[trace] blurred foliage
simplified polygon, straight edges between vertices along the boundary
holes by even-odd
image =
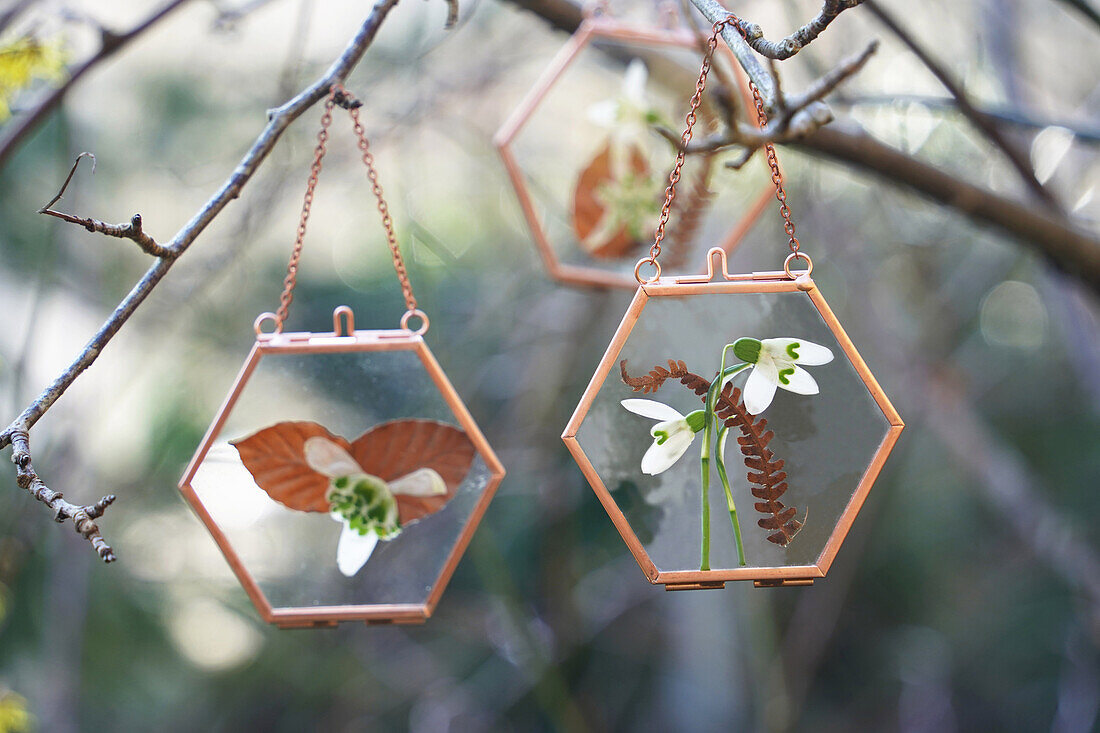
[[[33,718],[27,708],[27,699],[9,690],[0,689],[0,733],[20,733],[30,730],[33,722]]]
[[[30,85],[36,79],[45,79],[56,82],[63,79],[67,60],[63,40],[59,38],[40,40],[30,35],[0,43],[0,123],[10,118],[12,101],[19,92]]]

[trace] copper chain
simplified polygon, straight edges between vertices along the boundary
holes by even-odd
[[[720,33],[728,25],[732,24],[744,35],[736,16],[731,15],[713,24],[711,36],[708,40],[694,94],[691,98],[689,111],[685,118],[686,126],[681,138],[680,148],[672,171],[669,176],[669,184],[665,191],[665,199],[655,233],[655,239],[648,257],[641,260],[634,270],[640,281],[639,269],[646,263],[656,266],[658,276],[661,271],[657,262],[675,194],[685,160],[687,147],[693,135],[693,128],[697,120],[697,112],[700,105]],[[776,189],[776,197],[780,204],[780,213],[784,221],[784,229],[789,238],[789,246],[793,256],[799,256],[800,243],[795,234],[795,226],[791,219],[791,214],[774,145],[769,142],[764,145],[771,172],[771,177]],[[763,106],[763,99],[756,85],[750,81],[749,85],[755,103],[760,129],[767,126],[767,116]]]
[[[296,285],[298,267],[315,191],[329,135],[333,107],[339,104],[347,108],[353,121],[358,146],[362,154],[362,161],[366,165],[373,194],[376,198],[378,208],[407,310],[402,322],[404,328],[410,316],[420,317],[426,326],[427,318],[417,308],[417,304],[396,236],[388,206],[378,176],[373,155],[369,148],[369,143],[359,117],[358,101],[339,84],[334,84],[325,102],[319,134],[305,194],[295,242],[287,268],[283,291],[280,298],[280,306],[274,317],[277,332],[281,332],[286,319]]]
[[[362,159],[367,168],[372,191],[377,200],[377,207],[382,219],[382,223],[386,233],[388,245],[391,251],[394,268],[400,282],[403,295],[408,311],[416,311],[417,305],[407,273],[405,265],[394,230],[392,220],[377,173],[374,161],[364,129],[360,121],[358,108],[351,108],[350,114],[354,122],[354,130],[358,140],[358,146],[362,154]]]
[[[320,130],[305,194],[294,246],[287,268],[287,273],[284,280],[284,288],[280,297],[280,305],[275,315],[276,331],[281,331],[293,299],[293,292],[296,286],[298,267],[314,196],[329,134],[328,130],[332,120],[332,109],[335,104],[336,88],[334,87],[325,101]]]

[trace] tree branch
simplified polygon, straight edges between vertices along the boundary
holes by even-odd
[[[887,11],[875,0],[866,0],[865,6],[906,46],[910,49],[951,95],[955,99],[957,108],[1007,159],[1033,194],[1046,205],[1054,210],[1061,211],[1062,207],[1054,197],[1036,178],[1026,153],[1004,135],[996,120],[975,105],[966,91],[936,59]]]
[[[991,225],[1025,244],[1057,264],[1064,271],[1080,278],[1096,293],[1100,293],[1100,239],[1071,220],[1054,212],[1037,212],[1020,203],[971,184],[920,160],[883,144],[859,130],[830,126],[820,128],[797,143],[804,149],[877,176],[890,183],[924,195],[979,222]],[[556,24],[569,20],[561,29],[573,32],[583,19],[578,7],[575,16],[566,17],[559,10],[568,0],[511,0],[539,14],[544,6],[551,5],[556,9]],[[732,34],[722,34],[741,63],[746,53],[751,66],[742,65],[756,82],[750,68],[757,68],[766,80],[772,79],[734,28]],[[728,17],[729,12],[713,0],[692,0],[693,4],[712,22]]]
[[[58,493],[48,489],[32,468],[27,433],[82,372],[94,362],[102,350],[166,274],[173,264],[210,223],[241,191],[270,153],[287,127],[307,110],[326,96],[334,83],[343,82],[357,64],[375,37],[382,22],[399,0],[379,0],[338,58],[320,78],[285,104],[268,112],[268,123],[230,176],[204,205],[164,247],[171,254],[159,258],[121,302],[77,357],[0,435],[0,448],[13,445],[13,460],[19,468],[20,485],[29,489],[36,498],[59,512],[58,517],[72,518],[79,532],[93,543],[101,557],[106,560],[114,554],[100,536],[94,521],[110,501],[104,500],[91,507],[75,507],[64,502]]]
[[[1014,200],[961,180],[944,171],[882,143],[863,132],[850,127],[833,125],[818,130],[799,142],[798,146],[846,165],[876,174],[888,181],[915,191],[981,222],[993,225],[1004,233],[1028,244],[1055,263],[1060,269],[1081,279],[1095,292],[1100,293],[1100,238],[1053,212],[1035,210]]]
[[[72,70],[65,82],[50,92],[29,111],[17,120],[6,126],[0,138],[0,170],[4,167],[23,141],[37,129],[60,103],[71,87],[75,85],[82,77],[96,66],[105,61],[162,20],[189,0],[169,0],[159,9],[128,31],[121,33],[101,29],[101,44],[99,50],[79,66]]]
[[[722,31],[722,37],[750,79],[758,88],[764,101],[765,109],[770,111],[775,109],[778,101],[778,90],[775,80],[743,38],[739,29],[728,24]],[[730,11],[715,0],[692,0],[693,5],[713,24],[730,16]]]

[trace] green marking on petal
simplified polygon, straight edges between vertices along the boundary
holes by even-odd
[[[792,342],[786,347],[786,351],[792,359],[797,360],[799,356],[796,350],[802,345],[798,342]]]
[[[346,476],[342,476],[335,479],[334,482],[335,487],[339,489],[343,489],[347,487],[350,479]]]
[[[761,341],[753,338],[741,338],[733,343],[733,349],[735,356],[745,362],[754,364],[758,361],[762,347]]]
[[[778,378],[780,382],[784,385],[790,385],[789,376],[795,372],[795,368],[785,368],[778,371]]]
[[[654,430],[652,434],[656,439],[656,445],[663,445],[667,441],[669,437],[669,433],[665,431],[660,431]]]

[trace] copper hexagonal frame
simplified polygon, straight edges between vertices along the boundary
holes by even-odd
[[[334,313],[334,331],[330,333],[260,333],[257,321],[257,338],[227,397],[193,457],[179,485],[180,491],[209,531],[264,621],[286,628],[335,626],[340,621],[363,621],[369,624],[421,624],[431,616],[505,473],[503,466],[419,333],[407,329],[355,331],[350,308],[341,305]],[[424,603],[294,607],[274,608],[221,529],[196,494],[191,482],[255,369],[265,355],[284,354],[374,352],[411,351],[415,353],[462,428],[489,469],[490,475],[481,495],[444,564]],[[347,329],[341,329],[341,314],[347,317]]]
[[[630,43],[698,49],[699,36],[684,28],[642,27],[598,15],[587,17],[557,54],[521,103],[511,114],[494,136],[494,144],[503,161],[533,239],[545,266],[552,278],[567,284],[633,289],[637,283],[632,275],[584,265],[574,265],[561,262],[550,241],[529,190],[524,173],[511,148],[515,139],[553,87],[589,43],[596,39],[610,39]],[[772,198],[774,192],[766,182],[741,219],[727,233],[720,247],[728,254],[735,249],[758,219]],[[741,95],[747,109],[755,108],[739,65],[732,64],[738,79]],[[721,45],[722,52],[732,59],[732,54],[725,45]]]
[[[825,576],[883,466],[904,427],[904,423],[808,274],[793,278],[783,271],[730,275],[725,272],[725,254],[716,248],[708,252],[708,274],[703,276],[664,277],[639,287],[564,432],[562,438],[645,575],[654,584],[664,584],[667,590],[688,590],[724,587],[727,581],[752,580],[757,587],[808,585]],[[782,293],[803,292],[821,316],[889,424],[887,431],[815,563],[811,565],[776,567],[749,567],[692,571],[659,571],[576,438],[579,429],[608,375],[615,366],[620,352],[650,298],[719,293]],[[712,257],[716,254],[722,254],[722,280],[713,281]]]

